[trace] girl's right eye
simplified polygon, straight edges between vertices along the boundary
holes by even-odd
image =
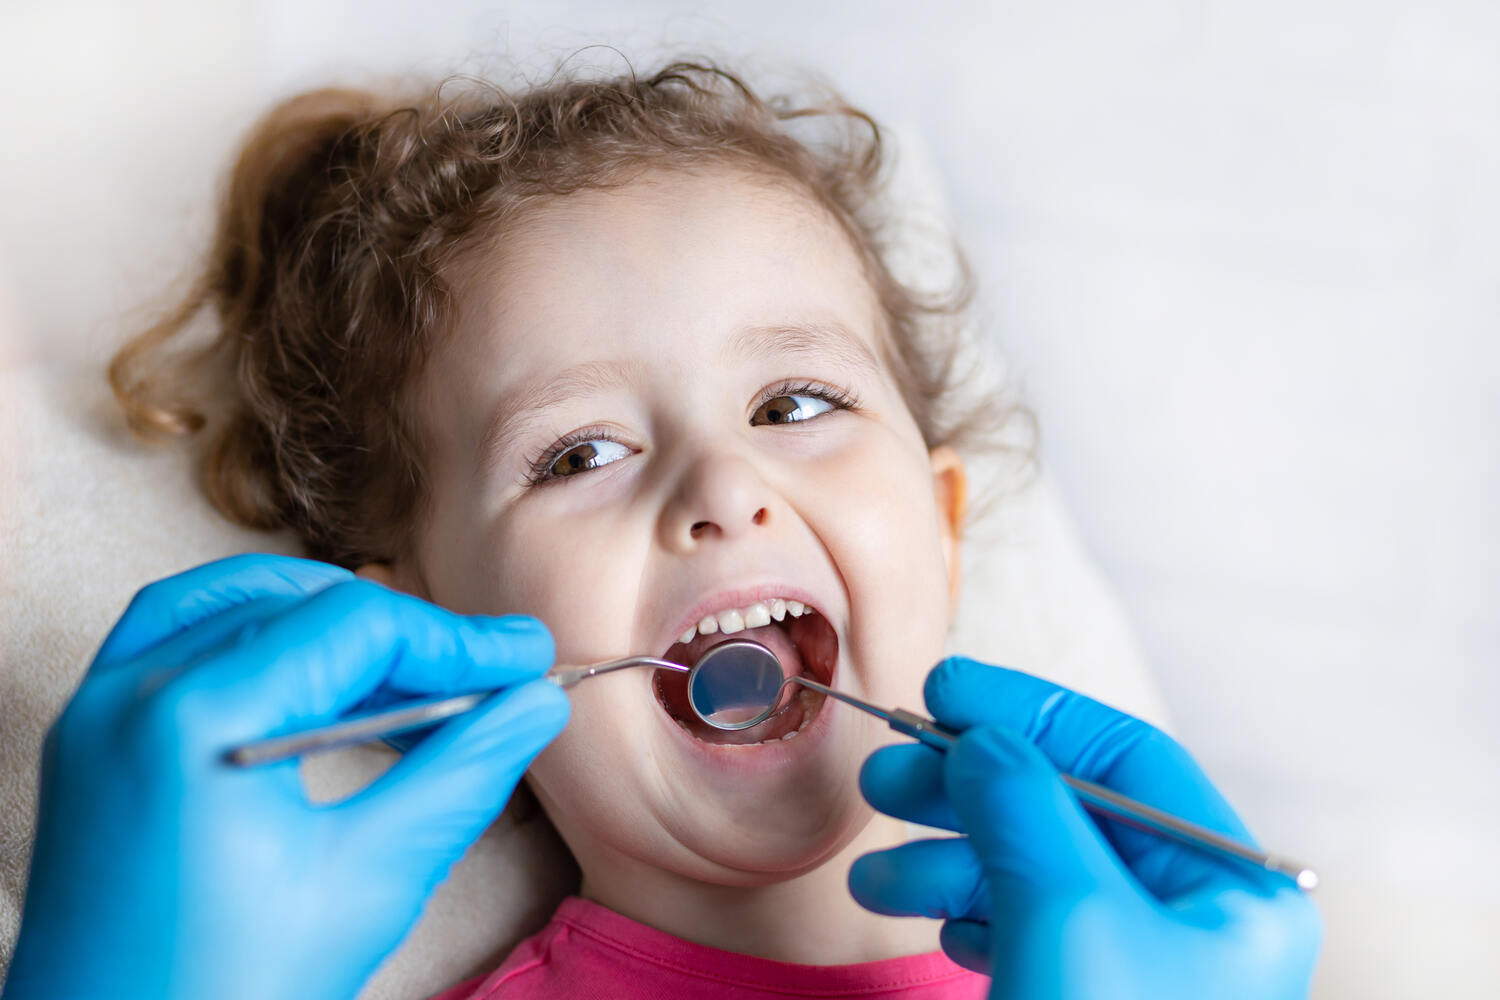
[[[581,472],[600,467],[629,456],[631,449],[614,441],[603,439],[587,441],[571,446],[557,455],[546,468],[540,479],[565,478]]]

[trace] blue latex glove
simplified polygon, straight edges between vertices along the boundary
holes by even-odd
[[[1284,876],[1227,861],[1084,812],[1057,774],[1061,769],[1252,844],[1249,833],[1187,753],[1168,736],[1139,720],[1031,675],[953,658],[935,668],[926,681],[925,704],[939,723],[964,734],[945,755],[916,743],[883,748],[869,758],[860,777],[863,792],[874,808],[893,816],[966,834],[960,837],[916,841],[857,859],[849,879],[857,901],[878,913],[943,918],[942,945],[953,960],[993,977],[992,998],[1047,1000],[1112,998],[1280,1000],[1306,996],[1321,935],[1320,918],[1310,901]]]
[[[37,837],[19,940],[5,988],[5,1000],[72,998],[351,998],[416,921],[429,894],[505,805],[529,761],[566,725],[570,703],[555,685],[537,680],[553,661],[552,637],[534,618],[463,617],[365,581],[329,565],[281,557],[247,556],[209,564],[144,588],[115,627],[44,744]],[[245,770],[220,759],[229,745],[330,721],[381,690],[434,695],[505,687],[474,711],[447,721],[371,785],[339,803],[309,805],[292,759]]]

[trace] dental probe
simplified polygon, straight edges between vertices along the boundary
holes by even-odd
[[[1133,799],[1100,785],[1060,772],[1060,777],[1075,793],[1087,810],[1136,828],[1161,835],[1208,852],[1247,862],[1291,878],[1300,890],[1310,892],[1318,886],[1319,878],[1315,870],[1284,857],[1260,851],[1210,829]],[[949,731],[933,720],[900,708],[887,710],[802,676],[787,679],[834,698],[886,721],[892,730],[911,737],[934,749],[945,752],[958,740],[959,734]]]
[[[482,691],[403,705],[357,716],[329,725],[239,745],[226,751],[225,759],[236,766],[254,766],[314,752],[367,742],[431,724],[471,710],[496,692]],[[633,656],[596,664],[558,670],[545,675],[545,679],[566,690],[589,678],[623,669],[644,666],[688,673],[689,666],[651,657]]]

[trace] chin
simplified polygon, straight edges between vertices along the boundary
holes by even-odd
[[[668,735],[666,753],[676,757],[673,773],[673,806],[666,833],[705,865],[703,871],[683,872],[701,880],[726,885],[762,885],[794,878],[815,870],[840,853],[866,829],[875,814],[858,791],[858,775],[866,756],[884,741],[885,726],[853,711],[839,712],[820,695],[793,738],[734,744],[704,743],[681,729]]]
[[[801,802],[768,804],[753,825],[728,824],[722,815],[704,817],[697,830],[680,832],[677,841],[697,858],[693,871],[681,872],[706,883],[749,888],[788,881],[815,871],[843,852],[867,827],[875,814],[854,790],[852,795],[840,792],[817,801],[815,812]]]

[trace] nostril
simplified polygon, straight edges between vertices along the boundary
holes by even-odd
[[[752,523],[757,526],[763,525],[768,518],[768,512],[766,508],[762,507],[756,511],[752,518]]]
[[[690,535],[696,538],[709,528],[710,522],[704,521],[694,522],[690,529]]]

